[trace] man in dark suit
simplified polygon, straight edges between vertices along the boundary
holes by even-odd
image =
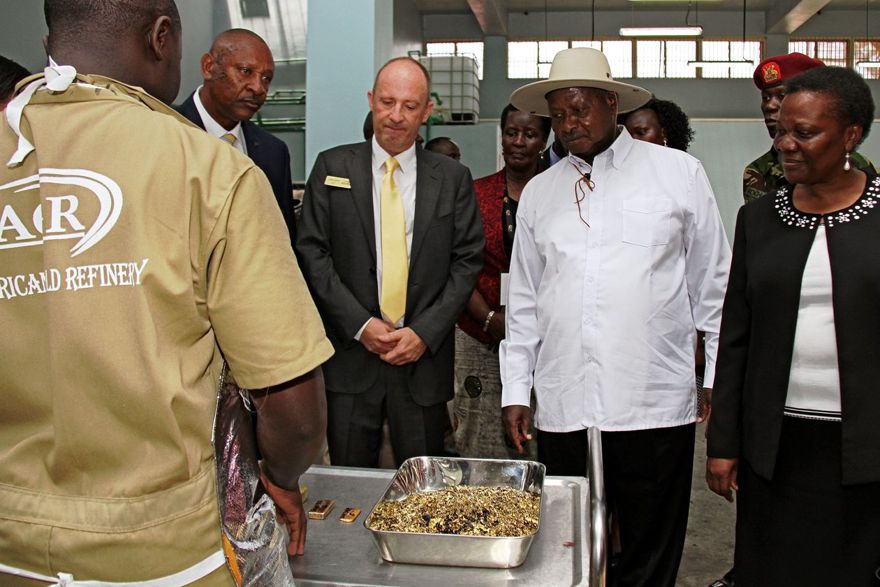
[[[567,156],[567,151],[558,137],[556,137],[553,142],[541,154],[539,162],[539,169],[543,171],[550,167]]]
[[[376,133],[370,141],[337,147],[319,154],[307,184],[296,244],[297,254],[337,354],[325,365],[328,406],[328,444],[333,465],[377,467],[383,419],[388,418],[392,446],[397,464],[412,456],[442,454],[446,403],[453,395],[453,327],[473,289],[482,264],[483,234],[469,171],[455,160],[415,147],[419,127],[428,117],[433,106],[428,97],[429,76],[422,65],[408,57],[389,61],[379,72],[368,96]]]
[[[295,233],[293,200],[289,150],[284,142],[251,122],[251,118],[264,104],[274,73],[274,62],[271,51],[261,37],[246,29],[231,29],[222,33],[215,39],[209,52],[202,56],[201,67],[204,83],[176,108],[182,115],[211,134],[228,142],[252,159],[268,178],[293,242]]]

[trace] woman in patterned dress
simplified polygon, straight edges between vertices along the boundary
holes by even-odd
[[[501,420],[501,384],[498,357],[498,345],[505,335],[505,317],[501,299],[501,276],[508,272],[516,222],[517,202],[526,183],[540,171],[539,159],[550,132],[550,118],[531,115],[508,105],[502,112],[501,119],[503,168],[496,173],[476,180],[474,186],[481,213],[485,236],[484,266],[473,294],[459,320],[456,335],[454,419],[456,447],[461,456],[480,458],[523,458],[507,443]]]

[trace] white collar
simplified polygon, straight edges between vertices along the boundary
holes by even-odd
[[[611,164],[618,169],[622,166],[623,161],[631,150],[635,141],[624,126],[618,124],[618,136],[606,150],[596,155],[594,159],[607,153]],[[576,155],[569,153],[568,160],[579,169],[584,172],[588,172],[592,170],[592,166]]]
[[[395,156],[399,164],[401,172],[405,174],[416,171],[416,146],[414,142],[409,148]],[[391,155],[380,146],[374,136],[371,140],[372,151],[373,171],[380,172],[382,167]]]
[[[240,120],[231,130],[227,130],[220,125],[208,112],[200,99],[199,93],[203,86],[199,86],[196,90],[193,96],[194,103],[204,125],[206,132],[215,137],[220,138],[225,134],[230,133],[236,136],[237,141],[244,143],[244,137]]]

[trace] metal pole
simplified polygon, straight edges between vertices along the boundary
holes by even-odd
[[[607,512],[603,468],[602,446],[601,431],[596,427],[591,427],[588,432],[589,446],[587,466],[590,490],[590,518],[591,550],[590,554],[589,581],[590,587],[605,587],[607,576]]]

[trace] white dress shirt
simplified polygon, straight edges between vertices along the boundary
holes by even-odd
[[[786,415],[811,419],[841,421],[840,378],[838,363],[837,341],[832,300],[832,277],[824,224],[818,224],[812,246],[803,273],[791,366],[785,408]]]
[[[399,165],[392,175],[403,203],[406,235],[407,256],[408,260],[411,251],[414,215],[415,211],[417,163],[416,158],[415,144],[395,157]],[[391,156],[380,146],[374,136],[371,142],[372,146],[373,211],[375,232],[376,254],[377,264],[376,269],[378,292],[378,296],[381,301],[383,263],[382,258],[381,217],[381,186],[385,171],[385,163]],[[369,320],[357,332],[355,339],[360,340],[361,335]],[[395,325],[399,327],[403,326],[405,315]],[[388,319],[383,312],[383,319]]]
[[[199,86],[195,92],[193,98],[196,108],[200,116],[206,131],[211,135],[220,138],[229,133],[234,134],[237,140],[231,145],[247,156],[247,148],[241,122],[239,122],[230,131],[224,128],[208,113],[200,99],[200,91],[203,86]]]
[[[706,332],[705,387],[712,387],[723,298],[730,262],[730,250],[708,179],[699,161],[680,151],[633,139],[622,126],[618,137],[608,149],[595,157],[592,167],[573,154],[528,182],[519,203],[511,269],[506,339],[501,344],[502,405],[528,405],[533,385],[537,401],[535,427],[552,432],[568,432],[593,426],[612,431],[671,427],[695,422],[696,396],[694,364],[695,330]],[[582,222],[575,203],[575,184],[581,176],[578,169],[590,173],[595,188],[581,201]]]

